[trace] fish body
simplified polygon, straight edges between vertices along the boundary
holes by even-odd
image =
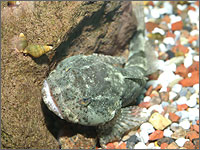
[[[61,61],[45,80],[42,91],[43,99],[48,108],[61,118],[71,122],[87,126],[96,126],[98,136],[102,147],[107,143],[120,139],[120,138],[124,133],[133,128],[137,128],[141,124],[149,118],[142,113],[142,109],[137,106],[132,106],[137,102],[137,98],[143,90],[146,83],[146,76],[148,73],[148,66],[145,49],[145,38],[144,32],[145,28],[144,21],[143,8],[141,4],[134,6],[134,11],[136,11],[136,17],[138,21],[138,28],[136,33],[131,41],[129,49],[130,53],[128,61],[121,57],[117,57],[94,54],[88,56],[82,55],[76,55],[65,59]],[[125,67],[118,67],[123,66]]]

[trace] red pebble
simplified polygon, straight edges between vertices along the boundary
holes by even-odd
[[[106,149],[115,149],[115,145],[113,143],[109,143],[106,145]]]
[[[176,35],[169,31],[166,33],[166,37],[170,37],[175,38]]]
[[[199,138],[199,134],[195,131],[189,131],[188,133],[187,131],[186,138],[188,138],[192,141],[194,139]]]
[[[116,149],[128,149],[126,147],[126,143],[124,141],[123,143],[116,147]]]
[[[177,121],[181,118],[179,116],[174,113],[170,112],[169,113],[169,119],[173,122],[179,122]]]
[[[183,28],[183,22],[182,21],[178,21],[178,22],[173,23],[171,29],[173,30],[171,31],[180,30]]]
[[[199,70],[199,62],[195,61],[194,61],[192,65],[188,68],[188,72],[200,71]]]
[[[146,26],[147,31],[151,33],[154,29],[154,28],[158,27],[158,24],[157,24],[153,22],[148,22],[147,21]]]
[[[152,92],[153,88],[152,84],[148,89],[146,93],[145,94],[146,96],[150,96]]]
[[[151,104],[150,102],[141,102],[139,105],[139,107],[146,108],[148,108],[152,105]]]
[[[180,104],[182,105],[177,105],[178,112],[179,111],[186,110],[188,107],[188,105],[186,104]]]
[[[191,130],[193,130],[199,133],[199,125],[192,125],[191,128]]]
[[[199,126],[199,120],[198,120],[196,122]]]
[[[186,141],[184,145],[182,146],[185,147],[187,149],[195,149],[195,148],[194,144],[190,141]]]
[[[183,77],[187,77],[188,71],[186,67],[185,68],[184,64],[182,64],[178,66],[175,73],[178,74]]]
[[[166,143],[162,143],[161,145],[161,149],[167,149],[165,148],[169,145]]]
[[[181,85],[185,87],[192,86],[195,84],[199,83],[199,71],[194,71],[193,73],[192,71],[192,76],[190,77],[188,77],[178,82],[181,84]]]
[[[154,131],[151,135],[150,133],[149,140],[152,141],[163,138],[163,131],[159,130]]]

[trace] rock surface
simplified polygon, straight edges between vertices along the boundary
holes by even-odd
[[[2,21],[2,53],[1,58],[2,78],[1,125],[2,131],[1,138],[2,144],[1,148],[18,148],[22,149],[26,148],[39,149],[58,149],[59,145],[57,141],[59,131],[56,129],[63,127],[66,123],[58,119],[55,115],[48,111],[41,101],[41,88],[44,79],[52,69],[54,69],[58,62],[67,57],[78,54],[91,54],[94,52],[115,55],[121,55],[126,48],[130,39],[136,28],[137,24],[133,15],[131,14],[132,10],[128,2],[105,2],[101,1],[97,2],[70,2],[66,1],[58,2],[45,2],[35,1],[33,2],[21,2],[15,7],[7,6],[7,2],[2,2],[1,7],[2,13],[1,17]],[[30,43],[39,44],[52,44],[54,49],[46,54],[38,58],[33,58],[29,56],[25,56],[21,53],[14,50],[15,39],[20,33],[24,33]],[[85,138],[80,134],[75,132],[78,138]],[[89,141],[94,141],[89,138]]]

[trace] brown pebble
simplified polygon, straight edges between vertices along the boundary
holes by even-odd
[[[178,149],[179,148],[177,144],[174,142],[173,142],[167,146],[166,149]]]
[[[151,93],[153,89],[153,88],[152,84],[148,89],[146,93],[145,94],[146,96],[150,96]]]
[[[195,146],[195,149],[199,149],[199,138],[195,139],[193,139],[193,142]]]
[[[176,131],[170,136],[174,139],[178,139],[182,137],[184,138],[186,135],[186,130],[181,127],[178,127],[171,130]]]
[[[195,145],[190,141],[186,141],[183,147],[184,147],[188,149],[195,149]]]
[[[165,102],[169,101],[169,92],[160,92],[159,95],[162,101],[166,101]]]
[[[189,131],[188,133],[187,131],[186,138],[187,138],[191,140],[192,141],[194,139],[199,138],[199,134],[195,131]]]

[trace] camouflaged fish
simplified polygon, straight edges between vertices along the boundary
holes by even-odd
[[[124,133],[134,128],[137,128],[149,118],[142,112],[142,109],[137,106],[131,106],[136,103],[138,97],[146,84],[146,76],[149,68],[147,62],[145,48],[146,46],[144,32],[145,28],[144,19],[143,6],[139,5],[133,9],[137,17],[138,23],[137,33],[134,36],[129,47],[130,53],[127,63],[124,58],[94,54],[89,56],[81,55],[76,55],[65,59],[58,64],[56,68],[52,71],[44,82],[42,92],[44,101],[48,108],[61,118],[71,122],[87,126],[96,126],[97,132],[101,146],[105,146],[106,143],[120,139]],[[125,67],[118,67],[123,66]]]

